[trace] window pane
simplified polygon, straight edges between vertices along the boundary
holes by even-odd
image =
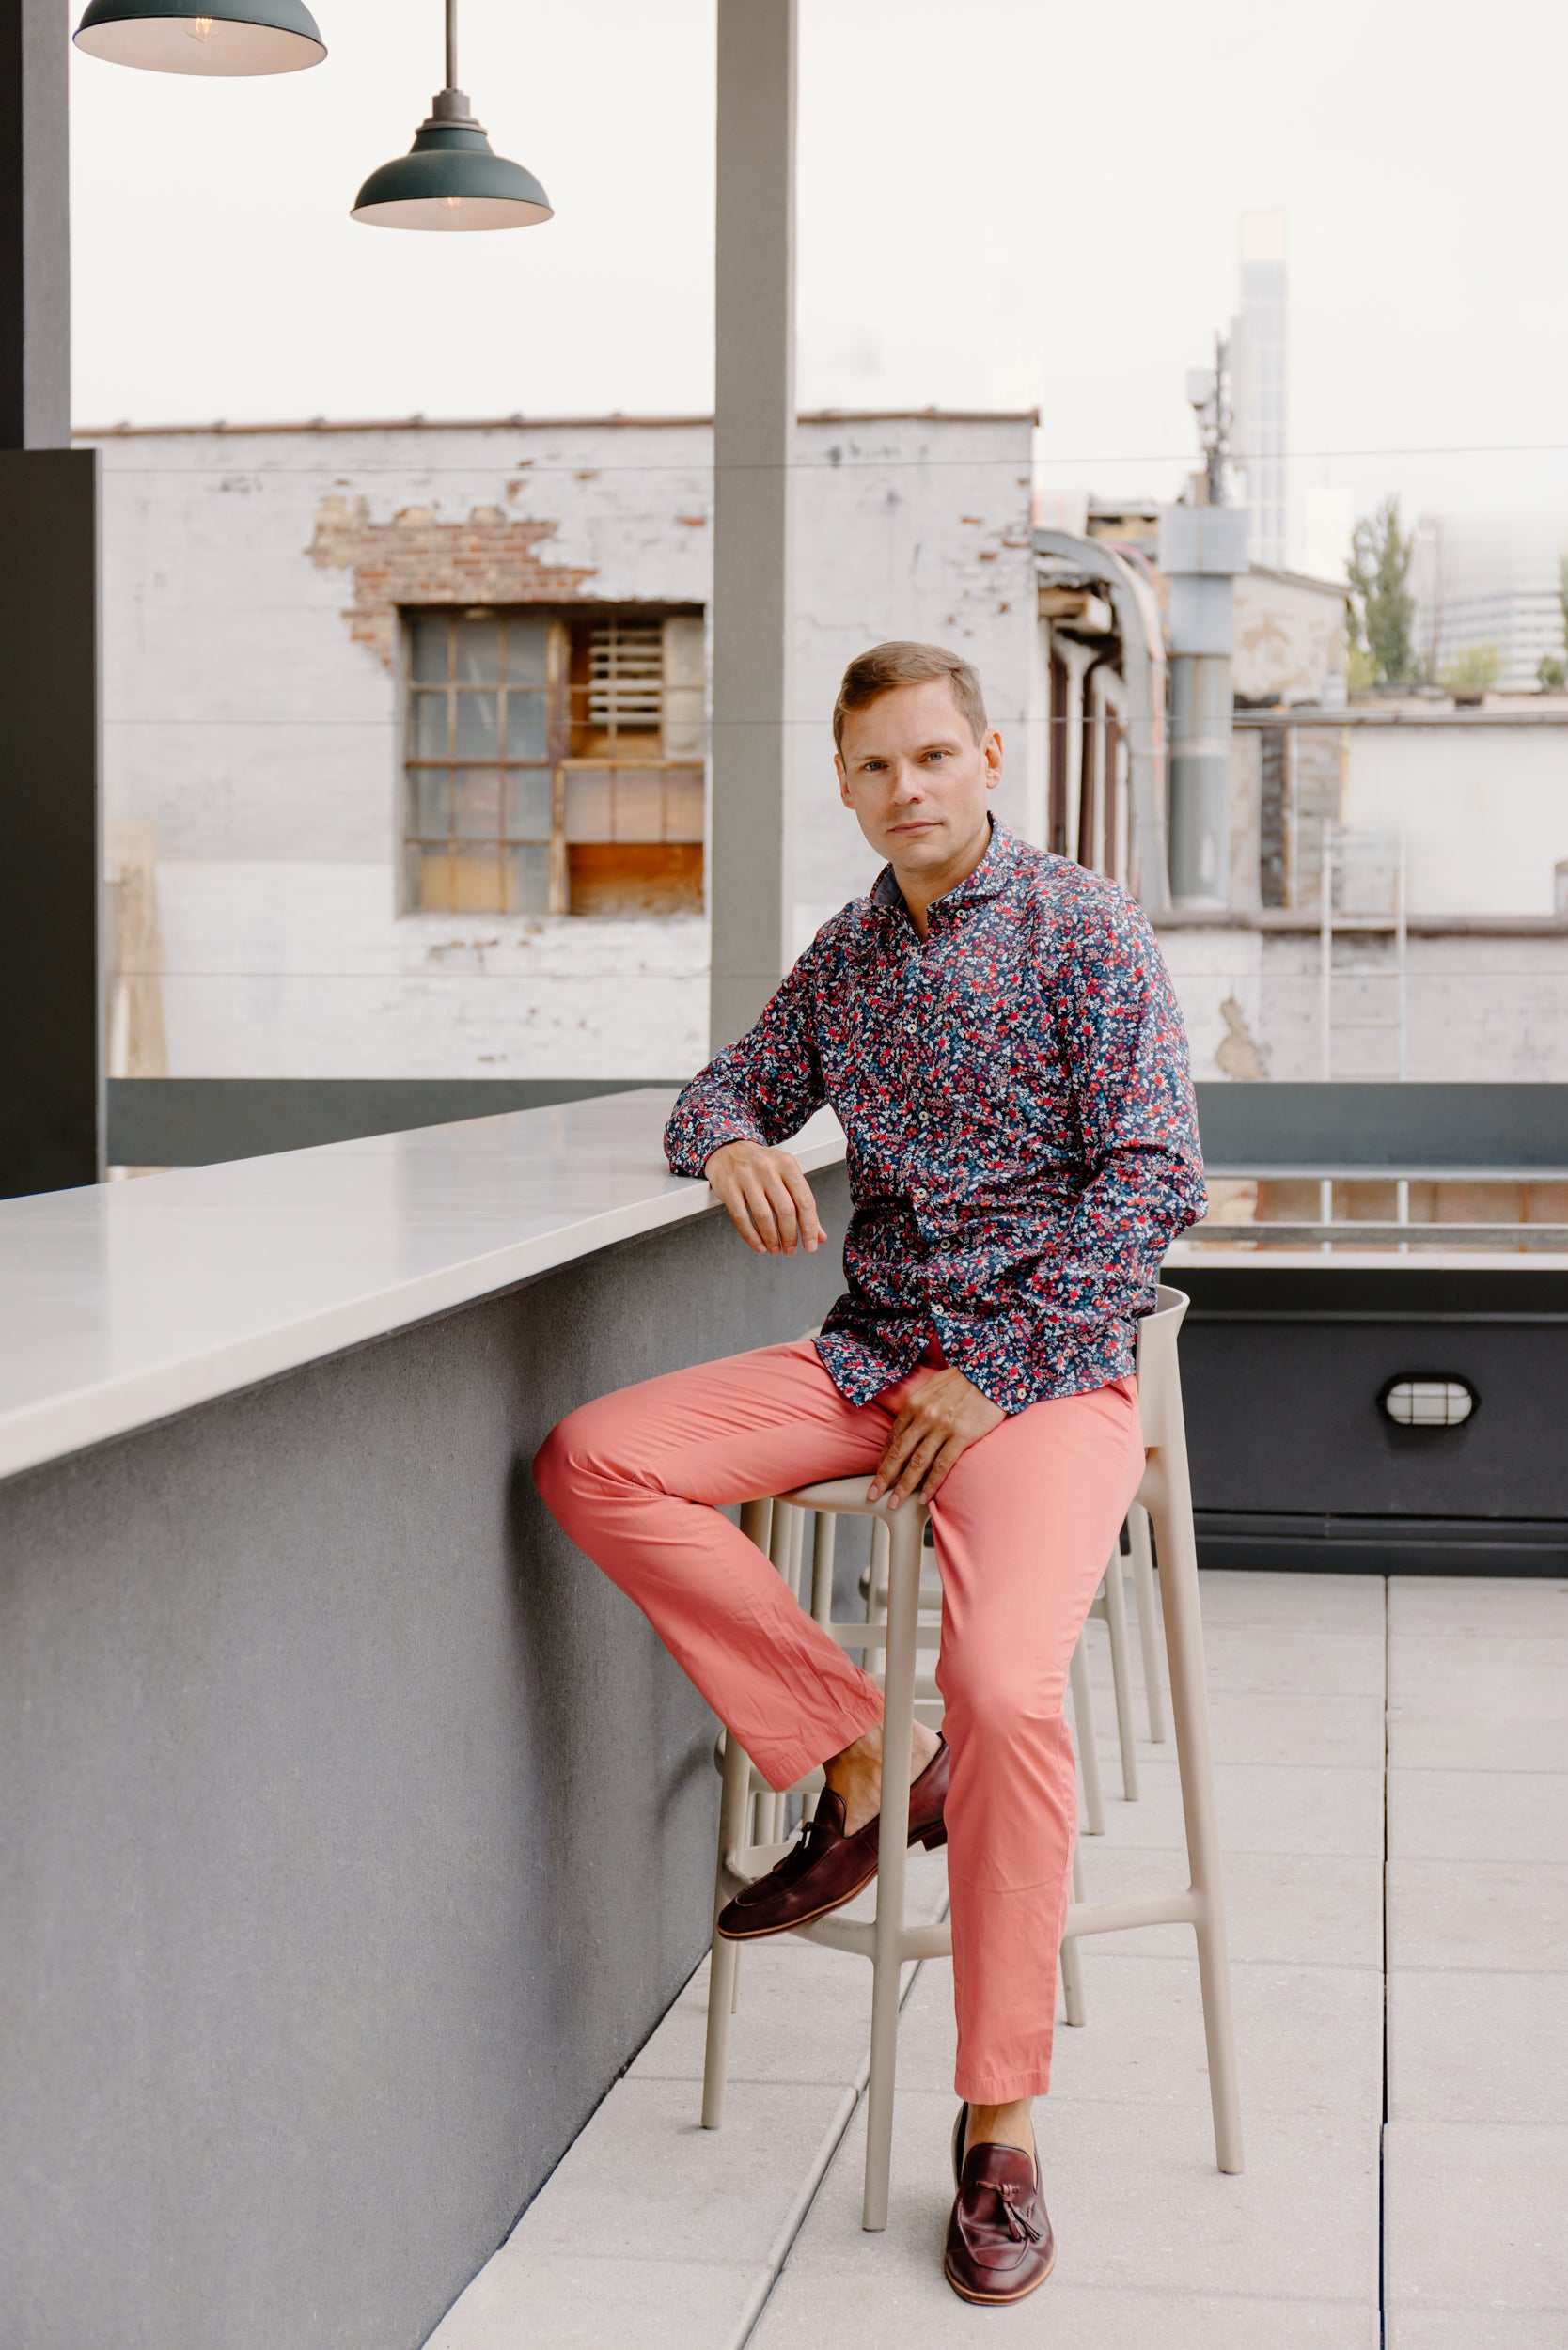
[[[416,838],[427,839],[445,838],[449,828],[449,776],[447,770],[415,769],[410,776],[410,831]]]
[[[506,673],[509,684],[541,685],[545,682],[546,666],[547,622],[542,619],[520,619],[513,617],[506,622]]]
[[[553,794],[551,773],[546,769],[512,773],[507,776],[507,836],[514,839],[547,841],[550,836]]]
[[[455,756],[461,759],[488,759],[499,756],[498,697],[494,694],[460,693],[457,697]]]
[[[500,622],[494,620],[463,620],[456,622],[456,680],[462,684],[494,684],[499,682]]]
[[[461,838],[495,839],[499,837],[503,776],[498,770],[456,771],[452,777],[452,831]]]
[[[543,694],[509,692],[507,701],[506,755],[513,759],[541,760],[546,756],[545,703]]]
[[[504,853],[502,863],[504,895],[502,910],[517,914],[542,915],[549,911],[549,849],[545,846],[510,849]]]
[[[661,839],[663,831],[663,777],[657,771],[617,770],[614,779],[614,838],[620,842],[653,843]]]
[[[416,910],[447,913],[503,911],[504,878],[498,850],[475,848],[455,854],[445,850],[425,848],[410,850],[411,900]]]
[[[415,682],[443,684],[447,682],[449,620],[446,614],[415,616],[412,624],[412,675]]]
[[[416,693],[413,698],[411,735],[411,748],[413,756],[443,758],[448,755],[447,729],[448,698],[445,692],[432,693]]]
[[[611,778],[608,770],[585,769],[569,771],[565,780],[565,837],[568,841],[606,841],[612,839]]]
[[[672,842],[692,842],[703,839],[704,815],[703,772],[699,769],[669,771],[665,777],[665,840]]]

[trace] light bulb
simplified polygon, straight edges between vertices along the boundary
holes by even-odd
[[[198,16],[188,22],[186,28],[188,36],[203,43],[207,40],[212,29],[213,20],[211,16]]]
[[[441,199],[446,208],[454,211],[461,209],[463,200],[461,196],[447,196]]]

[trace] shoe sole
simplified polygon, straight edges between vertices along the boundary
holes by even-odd
[[[875,1865],[858,1885],[815,1911],[781,1923],[762,1926],[745,1932],[737,1932],[715,1925],[719,1937],[736,1943],[766,1938],[795,1931],[833,1913],[856,1898],[875,1880],[877,1870]],[[921,1843],[928,1850],[937,1850],[947,1843],[946,1825],[938,1822],[929,1830],[912,1832],[909,1841],[909,1850]]]
[[[991,2306],[1001,2306],[1018,2302],[1029,2295],[1048,2280],[1056,2265],[1057,2250],[1054,2244],[1051,2259],[1040,2276],[1019,2292],[1003,2295],[984,2295],[971,2290],[958,2281],[948,2263],[944,2261],[944,2274],[950,2287],[958,2296],[972,2304]]]

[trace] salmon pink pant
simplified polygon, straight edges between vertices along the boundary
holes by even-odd
[[[947,1809],[960,2097],[990,2105],[1043,2093],[1048,2087],[1058,1966],[1077,1814],[1074,1754],[1061,1711],[1073,1650],[1144,1466],[1135,1382],[1121,1379],[1092,1392],[1033,1403],[965,1450],[930,1504],[944,1600],[938,1678],[951,1762]],[[899,1409],[939,1355],[859,1407],[839,1394],[808,1340],[762,1349],[645,1382],[581,1407],[553,1431],[533,1465],[539,1492],[565,1531],[646,1614],[663,1642],[775,1789],[783,1790],[881,1720],[878,1686],[799,1606],[772,1565],[719,1508],[814,1481],[873,1471]]]

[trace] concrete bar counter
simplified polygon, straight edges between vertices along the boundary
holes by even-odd
[[[590,1395],[717,1354],[799,1336],[837,1293],[847,1200],[839,1128],[824,1117],[801,1140],[831,1245],[795,1261],[752,1258],[703,1185],[669,1177],[659,1144],[670,1095],[649,1090],[0,1204],[0,1787],[6,1895],[0,1930],[0,2298],[8,2350],[153,2344],[160,2350],[413,2350],[488,2256],[701,1955],[709,1926],[713,1810],[713,1720],[636,1613],[557,1533],[532,1491],[530,1458],[554,1420]]]

